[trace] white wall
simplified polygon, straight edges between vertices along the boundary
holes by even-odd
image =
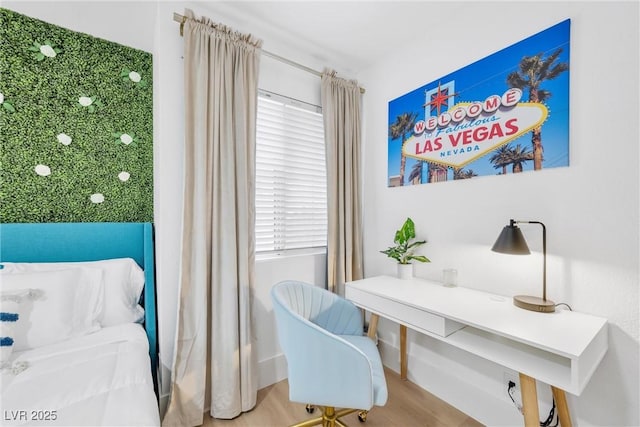
[[[415,220],[418,233],[429,240],[422,252],[434,262],[416,266],[416,276],[440,280],[443,267],[458,268],[460,285],[505,295],[541,293],[541,257],[510,257],[490,252],[490,247],[510,218],[544,221],[548,229],[548,295],[551,300],[570,303],[574,310],[605,317],[610,321],[610,349],[581,397],[569,396],[570,406],[576,425],[639,426],[639,378],[638,292],[639,280],[638,65],[638,3],[554,2],[467,3],[455,16],[449,31],[433,36],[426,22],[414,42],[359,74],[357,79],[368,89],[364,99],[365,123],[365,275],[395,274],[395,265],[378,251],[390,245],[394,232],[408,215]],[[397,188],[386,188],[388,101],[562,21],[571,17],[570,100],[570,166],[516,175],[479,177],[470,180]],[[518,425],[523,417],[512,407],[503,382],[504,368],[418,334],[409,334],[409,378],[480,421],[490,425]],[[384,363],[398,369],[398,340],[396,324],[382,322],[379,330]],[[522,226],[532,250],[541,251],[540,228]],[[545,419],[551,398],[546,385],[537,384],[542,397],[541,416]]]

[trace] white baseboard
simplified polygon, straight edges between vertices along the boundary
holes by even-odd
[[[158,389],[159,397],[159,411],[161,418],[163,417],[168,403],[170,391],[171,372],[170,368],[163,363],[163,359],[161,354],[159,352],[159,360],[158,381],[159,391]]]
[[[166,395],[160,395],[159,398],[159,411],[161,419],[164,415],[168,402],[169,398],[169,394],[164,394]]]
[[[270,385],[274,384],[287,378],[287,366],[286,359],[283,354],[280,354],[258,362],[258,388],[261,389]]]

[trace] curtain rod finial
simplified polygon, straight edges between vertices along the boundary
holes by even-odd
[[[186,21],[187,17],[188,16],[177,14],[179,13],[174,12],[173,15],[173,20],[180,23],[180,35],[183,36],[184,25]]]

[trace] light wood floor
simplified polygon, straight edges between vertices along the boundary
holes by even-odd
[[[366,423],[360,423],[355,412],[341,419],[351,427],[389,427],[393,426],[410,427],[472,427],[483,426],[480,423],[412,383],[401,380],[398,374],[385,368],[389,397],[385,407],[374,407],[369,413]],[[209,418],[206,413],[204,427],[281,427],[297,423],[320,414],[318,409],[311,415],[307,414],[304,404],[293,403],[288,400],[288,384],[286,380],[260,390],[258,394],[256,407],[251,411],[243,414],[232,420],[220,420]]]

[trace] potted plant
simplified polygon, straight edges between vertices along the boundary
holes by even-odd
[[[410,261],[431,262],[428,258],[422,255],[418,255],[414,254],[414,250],[419,246],[425,244],[427,240],[414,240],[416,237],[414,223],[411,218],[407,218],[401,228],[396,231],[394,239],[395,245],[381,252],[394,259],[398,262],[398,276],[402,279],[408,279],[413,277],[413,265]]]

